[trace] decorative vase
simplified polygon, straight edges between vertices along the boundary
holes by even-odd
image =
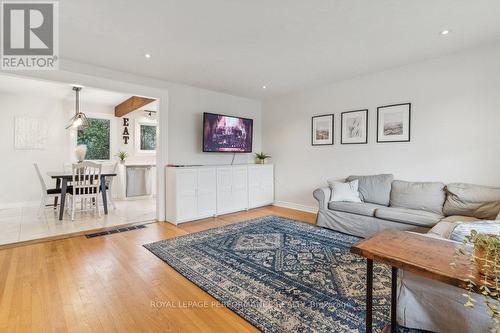
[[[78,162],[81,162],[85,160],[85,158],[87,151],[87,146],[82,144],[83,145],[78,145],[75,150],[75,154]]]
[[[500,257],[492,258],[491,256],[495,254],[490,254],[488,258],[486,259],[487,254],[486,250],[483,245],[478,244],[474,244],[474,253],[475,261],[478,267],[480,274],[485,275],[492,277],[498,274],[494,272],[495,266],[492,261],[496,261],[496,267],[500,267]],[[490,262],[486,266],[486,260]]]
[[[258,159],[257,162],[257,164],[265,164],[265,159]]]

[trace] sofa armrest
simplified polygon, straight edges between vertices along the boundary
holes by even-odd
[[[315,190],[314,189],[313,195],[315,199],[319,202],[319,209],[322,210],[326,210],[331,196],[331,189],[328,187],[322,187],[324,188],[319,188]]]

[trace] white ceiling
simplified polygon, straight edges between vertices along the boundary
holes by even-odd
[[[21,77],[12,75],[0,75],[0,93],[15,94],[21,94],[25,96],[29,96],[46,97],[74,102],[75,98],[75,93],[72,89],[72,85],[58,82]],[[112,108],[129,98],[132,95],[123,93],[88,87],[83,87],[80,93],[82,104],[97,104],[106,106]],[[160,104],[156,101],[146,105],[143,109],[157,111]]]
[[[61,57],[72,60],[151,77],[188,84],[255,98],[265,98],[364,74],[383,70],[500,40],[500,0],[264,0],[105,0],[60,0],[60,19]],[[444,29],[451,29],[452,33],[445,37],[438,33]],[[145,52],[153,55],[149,60],[144,57]],[[266,91],[260,88],[266,84]]]

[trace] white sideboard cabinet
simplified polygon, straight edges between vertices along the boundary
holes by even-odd
[[[166,167],[166,210],[167,221],[175,224],[235,212],[272,204],[274,200],[274,165],[221,165],[219,166],[172,167]]]

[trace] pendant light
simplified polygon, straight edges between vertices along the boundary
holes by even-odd
[[[80,86],[73,86],[73,91],[75,91],[75,115],[70,119],[69,124],[66,128],[66,129],[73,128],[84,129],[89,127],[89,123],[87,118],[85,114],[82,112],[80,112],[80,92],[83,88]]]

